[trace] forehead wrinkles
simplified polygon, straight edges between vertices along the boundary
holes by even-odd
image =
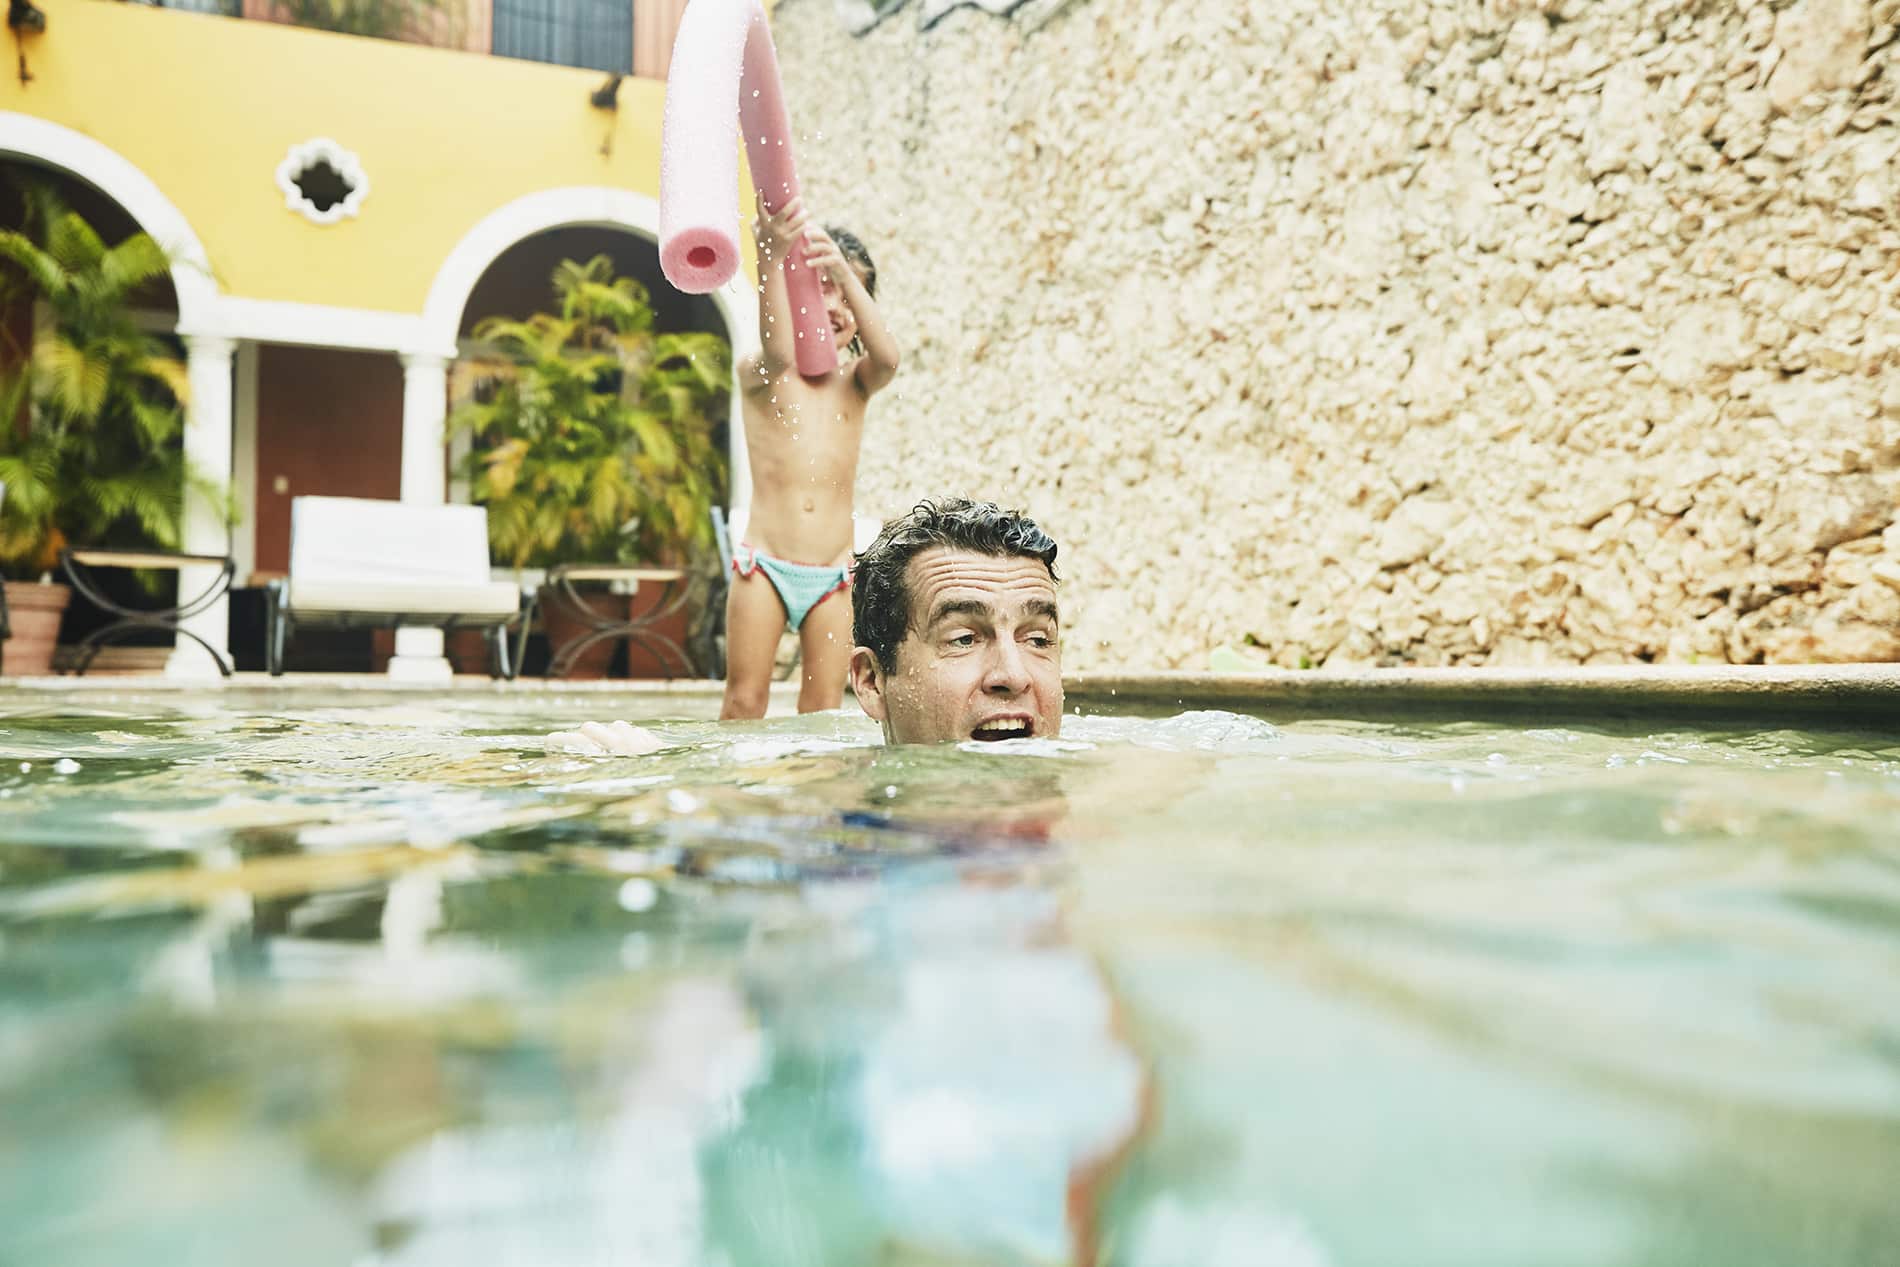
[[[1040,559],[1023,556],[1002,557],[936,548],[914,558],[910,563],[913,619],[919,622],[928,620],[931,609],[945,600],[973,599],[994,607],[1012,607],[1038,600],[1055,602],[1055,586]]]

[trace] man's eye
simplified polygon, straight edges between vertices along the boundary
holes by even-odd
[[[1041,648],[1049,648],[1054,646],[1056,641],[1054,635],[1045,633],[1030,634],[1028,641],[1034,646]]]
[[[952,636],[949,640],[950,645],[963,648],[975,647],[977,639],[973,633],[964,633]]]

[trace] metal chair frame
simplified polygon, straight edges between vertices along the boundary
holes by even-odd
[[[234,668],[228,658],[200,636],[180,623],[205,611],[230,590],[235,574],[235,561],[229,556],[186,554],[167,551],[66,548],[59,553],[60,566],[73,588],[96,606],[119,619],[91,633],[77,645],[78,658],[68,671],[81,677],[103,647],[141,629],[164,631],[192,639],[208,652],[224,677],[231,677]],[[198,596],[162,609],[130,609],[105,596],[95,586],[85,569],[108,568],[156,568],[178,570],[195,566],[217,567],[217,576]]]

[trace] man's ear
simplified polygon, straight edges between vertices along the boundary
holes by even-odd
[[[853,649],[849,667],[849,677],[852,690],[862,709],[873,720],[884,722],[886,715],[882,679],[875,653],[869,647],[859,646]]]

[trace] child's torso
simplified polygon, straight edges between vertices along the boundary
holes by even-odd
[[[792,561],[819,564],[840,560],[852,545],[851,513],[866,401],[846,366],[833,375],[814,384],[791,372],[744,396],[744,423],[752,483],[751,506],[745,539],[756,548]]]

